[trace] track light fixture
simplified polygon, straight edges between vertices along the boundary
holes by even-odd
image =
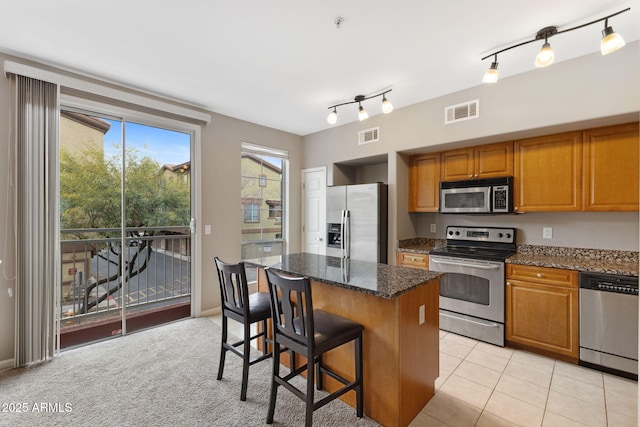
[[[391,92],[391,88],[373,96],[358,95],[351,101],[330,106],[328,109],[332,110],[327,117],[327,122],[334,125],[337,121],[337,107],[351,104],[358,103],[358,119],[361,121],[368,119],[369,115],[362,105],[363,101],[381,96],[382,96],[382,113],[387,114],[393,111],[393,106],[390,101],[386,97],[387,93]]]
[[[538,31],[534,39],[519,43],[497,51],[490,54],[482,58],[483,61],[488,58],[493,57],[494,59],[490,67],[485,73],[482,79],[483,83],[496,83],[498,79],[498,68],[497,55],[508,50],[518,47],[540,40],[544,39],[544,43],[535,60],[536,67],[545,67],[551,65],[554,59],[554,53],[548,40],[553,36],[571,31],[604,21],[604,30],[602,30],[601,49],[602,56],[611,53],[623,47],[625,43],[621,36],[613,31],[612,27],[608,25],[609,18],[620,14],[630,10],[630,7],[620,11],[596,20],[577,26],[563,30],[559,30],[554,26],[546,27]]]

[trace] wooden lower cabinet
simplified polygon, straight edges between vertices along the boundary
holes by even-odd
[[[507,264],[506,309],[506,339],[509,344],[577,364],[579,356],[579,292],[577,271],[519,265]]]
[[[426,254],[421,254],[408,252],[398,251],[397,254],[397,260],[396,264],[399,266],[409,267],[422,269],[429,270],[429,256]]]

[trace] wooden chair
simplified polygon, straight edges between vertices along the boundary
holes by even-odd
[[[363,326],[346,318],[323,311],[313,309],[311,287],[309,277],[288,277],[266,268],[272,314],[273,336],[274,347],[273,352],[273,368],[267,424],[273,423],[276,400],[277,389],[281,385],[306,402],[305,426],[310,427],[312,423],[313,411],[325,405],[350,390],[356,390],[356,413],[358,417],[363,417],[363,379],[362,338]],[[351,341],[355,343],[355,381],[350,381],[322,365],[322,354]],[[280,363],[281,345],[307,358],[307,363],[296,369],[294,365],[287,376],[280,376]],[[338,390],[314,403],[314,378],[318,390],[322,390],[322,376],[323,372],[345,385]],[[288,381],[307,370],[306,393],[301,391]]]
[[[222,340],[217,380],[221,380],[223,375],[226,351],[230,351],[243,358],[243,370],[240,400],[245,401],[246,399],[249,366],[271,357],[272,353],[267,351],[267,321],[271,316],[269,297],[267,292],[257,292],[249,295],[244,263],[228,264],[215,257],[215,261],[220,289],[222,308]],[[228,317],[243,324],[243,339],[234,343],[227,343]],[[258,338],[262,338],[262,355],[254,359],[250,358],[250,345],[251,341]],[[257,322],[262,322],[262,331],[251,337],[251,325]],[[242,344],[242,351],[236,349]]]

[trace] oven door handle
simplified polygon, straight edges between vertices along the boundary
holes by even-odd
[[[496,265],[486,265],[472,264],[460,262],[448,261],[433,258],[429,261],[435,263],[449,265],[467,267],[471,268],[486,269],[486,270],[493,269],[499,269],[501,265],[494,264]]]
[[[465,317],[464,321],[467,322],[487,327],[496,328],[500,326],[499,324],[494,322],[488,321],[484,321],[482,322],[473,320],[466,318]],[[440,311],[439,315],[442,316],[451,318],[455,319],[459,319],[458,317],[447,314],[441,311]]]

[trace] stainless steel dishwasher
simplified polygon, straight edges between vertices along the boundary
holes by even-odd
[[[589,367],[635,379],[638,379],[638,277],[580,272],[580,364]]]

